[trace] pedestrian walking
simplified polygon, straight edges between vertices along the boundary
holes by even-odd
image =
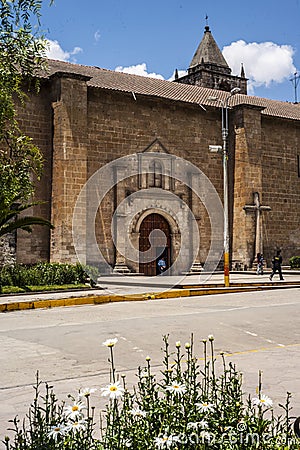
[[[165,258],[163,257],[159,259],[157,265],[158,265],[158,269],[160,274],[164,272],[165,271],[167,267]]]
[[[257,272],[256,270],[257,275],[263,275],[263,266],[264,262],[263,255],[260,253],[258,253],[257,256]]]
[[[284,280],[282,273],[281,264],[282,266],[282,261],[281,250],[277,250],[276,255],[273,257],[272,262],[272,272],[269,278],[272,282],[272,279],[275,273],[278,272],[280,279],[280,280]]]

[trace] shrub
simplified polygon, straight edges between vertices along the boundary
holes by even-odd
[[[97,278],[97,268],[84,267],[79,264],[74,265],[70,264],[40,262],[33,265],[26,265],[18,264],[11,266],[5,266],[0,269],[0,277],[2,286],[19,286],[17,287],[40,285],[38,286],[50,285],[79,284],[87,282],[90,278],[88,273],[93,273],[94,278]]]
[[[289,261],[290,265],[290,266],[292,269],[296,268],[300,268],[300,256],[294,256],[292,257],[291,257]]]
[[[96,413],[90,402],[94,389],[81,390],[77,399],[69,396],[70,405],[59,403],[51,387],[46,384],[46,395],[40,396],[39,389],[41,385],[38,379],[35,389],[36,396],[25,421],[21,427],[18,419],[13,420],[14,438],[5,438],[6,450],[53,450],[124,450],[130,448],[134,450],[177,449],[187,449],[206,450],[210,449],[231,450],[293,450],[299,448],[299,440],[292,434],[290,412],[290,400],[291,394],[287,394],[285,405],[280,405],[284,414],[276,417],[272,407],[272,400],[262,393],[261,375],[259,373],[259,385],[256,397],[244,399],[241,375],[232,363],[227,364],[224,354],[220,354],[221,370],[217,369],[213,335],[202,341],[204,352],[201,364],[194,354],[193,337],[183,348],[178,341],[174,352],[170,351],[168,337],[164,337],[164,346],[163,369],[158,377],[151,369],[151,359],[147,356],[145,366],[138,369],[138,382],[133,389],[128,388],[125,374],[118,380],[114,360],[114,349],[117,339],[110,339],[103,343],[109,350],[110,372],[111,376],[109,384],[101,389],[102,396],[108,397],[105,413],[100,426],[100,438],[94,438]]]

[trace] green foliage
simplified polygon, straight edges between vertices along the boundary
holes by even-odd
[[[79,264],[74,265],[70,264],[40,262],[34,265],[27,265],[17,264],[13,266],[4,266],[0,271],[0,277],[2,286],[15,286],[19,287],[26,286],[36,286],[76,284],[81,284],[86,283],[89,279],[87,272],[88,269]]]
[[[59,404],[55,394],[51,386],[45,383],[45,391],[42,396],[40,392],[42,382],[39,381],[37,373],[37,380],[35,388],[34,386],[35,394],[34,401],[30,407],[28,417],[31,426],[26,430],[17,417],[11,421],[15,436],[11,443],[7,438],[3,441],[7,449],[12,450],[52,450],[56,449],[73,450],[103,450],[103,448],[92,436],[94,419],[92,410],[89,405],[89,397],[82,397],[85,402],[86,412],[86,417],[81,429],[76,429],[75,421],[67,421],[64,413],[65,403],[63,402]],[[71,426],[65,438],[63,444],[60,435],[56,436],[55,429],[63,426],[63,424]],[[52,430],[54,437],[48,437]]]
[[[34,191],[33,174],[35,179],[39,179],[42,173],[43,161],[42,155],[38,148],[33,144],[32,139],[26,136],[22,135],[16,122],[12,121],[8,126],[8,130],[4,128],[0,129],[0,189],[2,200],[7,207],[18,199],[21,201],[26,201]]]
[[[3,294],[8,294],[23,293],[27,291],[23,288],[12,286],[4,286],[4,287],[0,285],[0,293]]]
[[[40,38],[39,29],[40,23],[42,0],[1,0],[0,10],[1,24],[0,32],[1,42],[1,63],[8,82],[8,74],[13,77],[18,77],[19,72],[23,76],[31,76],[35,73],[43,55],[44,43]]]
[[[32,232],[32,225],[40,225],[47,226],[53,229],[53,225],[47,220],[39,217],[29,216],[20,216],[21,213],[26,210],[37,204],[37,203],[22,204],[18,203],[19,197],[13,197],[13,201],[8,201],[8,197],[5,197],[1,191],[0,198],[0,237],[12,232],[18,229],[22,229],[28,232]]]
[[[2,287],[2,294],[24,293],[33,292],[31,293],[38,292],[47,292],[55,290],[56,291],[69,291],[74,289],[78,290],[82,289],[86,289],[87,287],[86,283],[82,284],[76,283],[77,284],[55,285],[50,285],[52,286],[46,285],[41,286],[37,285],[28,285],[21,287],[10,286],[6,286]]]
[[[38,179],[41,174],[42,166],[42,156],[39,150],[33,143],[31,139],[23,134],[18,126],[15,103],[18,98],[22,105],[26,99],[25,88],[25,81],[28,85],[42,67],[45,67],[45,53],[46,43],[40,34],[39,30],[40,12],[42,1],[38,0],[1,0],[0,9],[0,191],[5,199],[11,203],[16,196],[22,196],[26,201],[32,193],[34,185],[32,179],[33,173]]]
[[[227,364],[224,353],[215,357],[213,335],[203,340],[203,357],[200,361],[195,355],[193,337],[183,348],[178,341],[174,352],[170,350],[168,337],[164,337],[163,367],[160,374],[154,373],[151,364],[151,359],[147,356],[145,366],[138,368],[138,383],[132,388],[128,388],[125,375],[121,375],[121,381],[117,379],[114,357],[114,348],[118,339],[108,339],[104,344],[109,348],[110,374],[110,383],[101,389],[102,395],[108,397],[104,418],[100,423],[100,435],[95,437],[97,429],[95,408],[92,404],[95,400],[91,389],[81,390],[77,399],[69,394],[68,402],[58,402],[52,388],[46,384],[44,396],[39,394],[41,383],[37,382],[35,399],[22,426],[17,418],[12,421],[14,437],[3,440],[7,450],[38,450],[42,449],[71,450],[126,450],[185,449],[206,450],[210,449],[229,450],[295,450],[299,448],[299,441],[293,433],[290,412],[290,396],[288,392],[285,405],[279,405],[284,413],[277,417],[273,409],[271,399],[263,394],[260,373],[257,395],[253,398],[244,399],[241,375],[232,363]]]
[[[275,418],[268,399],[265,407],[260,381],[258,396],[254,398],[258,405],[250,398],[244,401],[243,397],[241,376],[232,363],[226,364],[225,357],[221,354],[223,369],[218,376],[216,361],[214,354],[214,339],[211,335],[208,340],[203,340],[204,350],[203,364],[199,364],[193,349],[193,340],[185,345],[185,351],[182,352],[180,343],[176,343],[176,352],[170,353],[168,340],[165,336],[164,367],[160,380],[152,371],[149,357],[147,366],[138,371],[138,385],[132,394],[126,387],[125,379],[123,383],[125,391],[121,400],[111,399],[106,412],[106,427],[103,440],[104,447],[109,450],[131,448],[136,450],[162,448],[185,449],[255,450],[294,449],[298,448],[296,440],[292,435],[289,413],[290,394],[288,394],[286,405],[282,406],[285,413],[283,417]]]
[[[300,268],[300,256],[294,256],[292,257],[291,257],[289,261],[290,265],[290,266],[292,269],[296,268]]]

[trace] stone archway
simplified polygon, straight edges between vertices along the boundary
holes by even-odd
[[[168,222],[161,214],[155,213],[151,213],[146,216],[140,224],[139,237],[139,251],[140,257],[139,268],[139,272],[143,273],[147,276],[154,276],[158,275],[158,267],[157,263],[159,258],[164,257],[168,268],[172,265],[171,229]],[[150,233],[155,230],[159,230],[163,232],[166,238],[162,239],[160,235],[154,236],[152,234],[151,244],[149,239]],[[143,255],[144,251],[148,254],[146,263],[143,260]]]

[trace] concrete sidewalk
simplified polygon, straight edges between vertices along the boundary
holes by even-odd
[[[149,277],[130,275],[111,276],[101,277],[96,288],[92,289],[19,294],[9,295],[0,295],[0,312],[6,312],[19,310],[56,307],[106,303],[124,301],[139,301],[155,299],[184,297],[228,293],[232,293],[252,291],[300,287],[300,271],[289,271],[284,273],[285,281],[279,281],[278,275],[274,275],[272,283],[269,279],[269,273],[259,276],[250,272],[232,272],[230,276],[230,287],[224,287],[224,279],[222,271],[211,274],[159,277]]]

